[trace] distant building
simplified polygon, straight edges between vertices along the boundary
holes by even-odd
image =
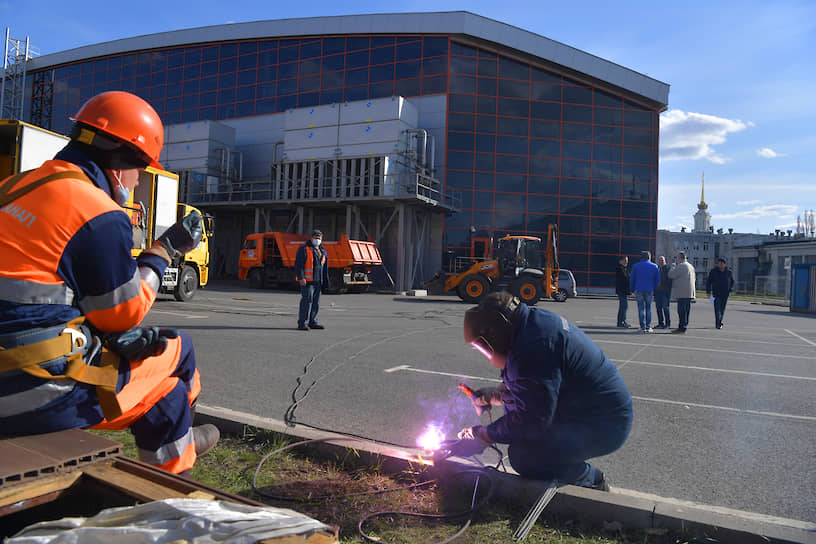
[[[792,264],[816,262],[816,240],[809,229],[799,228],[796,234],[791,231],[784,232],[779,230],[769,234],[735,233],[730,227],[726,233],[722,228],[714,230],[704,197],[704,178],[698,210],[694,215],[695,223],[694,229],[689,232],[684,228],[679,232],[657,230],[656,256],[662,255],[671,263],[680,251],[685,252],[688,261],[695,267],[697,289],[704,289],[707,276],[719,258],[725,259],[734,276],[736,290],[762,294],[787,296],[790,289],[790,272]]]
[[[704,197],[704,175],[703,173],[701,195],[701,201],[697,204],[698,210],[694,216],[694,232],[701,233],[708,233],[711,229],[710,223],[711,221],[711,216],[707,210],[708,206],[705,202]]]

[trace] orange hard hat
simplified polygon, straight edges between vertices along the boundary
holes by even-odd
[[[139,152],[150,166],[162,168],[158,162],[164,139],[164,129],[160,117],[149,103],[134,94],[121,91],[108,91],[94,96],[85,103],[71,120],[93,128],[105,135],[125,143]],[[93,145],[91,135],[85,143]],[[84,141],[80,135],[79,140]]]

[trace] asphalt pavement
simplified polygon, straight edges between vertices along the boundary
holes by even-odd
[[[605,471],[612,485],[651,494],[811,522],[816,520],[816,394],[816,319],[782,307],[729,301],[723,330],[715,330],[712,305],[705,299],[692,305],[689,330],[684,336],[657,329],[654,335],[615,327],[617,300],[611,297],[581,297],[562,303],[543,301],[537,306],[561,314],[585,330],[619,368],[635,399],[635,423],[629,439],[621,450],[592,462]],[[409,447],[429,424],[440,425],[448,436],[480,420],[456,385],[463,380],[476,388],[500,382],[498,372],[462,340],[462,317],[469,306],[452,297],[411,297],[377,294],[322,295],[320,319],[326,330],[297,331],[298,291],[251,290],[234,281],[210,285],[185,304],[161,296],[146,320],[146,324],[178,327],[192,336],[203,383],[202,403],[249,414],[303,424]],[[631,300],[628,321],[637,323],[636,304]],[[499,456],[489,450],[482,459],[494,465]]]

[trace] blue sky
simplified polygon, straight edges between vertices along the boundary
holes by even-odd
[[[362,1],[346,4],[316,0],[304,3],[200,0],[196,2],[163,1],[114,2],[38,0],[35,7],[21,7],[22,1],[0,0],[0,27],[10,27],[12,38],[28,37],[42,55],[76,47],[133,36],[192,27],[281,18],[364,13],[415,12],[465,10],[513,25],[583,50],[670,84],[669,109],[661,116],[661,141],[659,227],[675,230],[693,224],[703,171],[706,179],[705,195],[714,228],[733,228],[738,232],[769,232],[777,228],[795,229],[797,216],[816,207],[816,105],[816,3],[811,0],[774,2],[689,0],[685,2],[628,1],[624,2],[591,1],[439,2],[408,0],[401,2]]]

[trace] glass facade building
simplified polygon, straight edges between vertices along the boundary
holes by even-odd
[[[560,266],[572,270],[580,287],[613,287],[616,256],[655,249],[658,177],[658,120],[660,105],[551,62],[498,45],[455,34],[394,34],[388,35],[344,35],[249,39],[149,48],[82,59],[35,69],[28,73],[27,121],[64,134],[70,129],[70,118],[89,97],[107,90],[125,90],[143,97],[155,107],[166,126],[203,120],[224,120],[278,113],[294,108],[395,96],[447,95],[444,169],[436,173],[447,189],[457,189],[463,198],[459,212],[446,217],[442,245],[447,256],[469,254],[471,233],[543,235],[551,223],[558,224]]]

